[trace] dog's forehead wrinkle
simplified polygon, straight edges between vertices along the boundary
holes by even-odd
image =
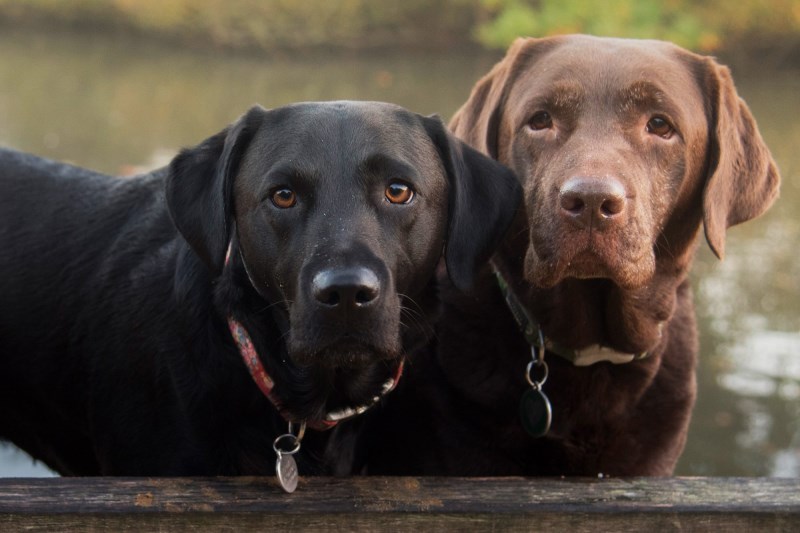
[[[578,38],[568,40],[541,59],[536,71],[530,75],[555,88],[562,83],[568,83],[580,86],[582,91],[593,94],[619,91],[621,87],[630,86],[630,95],[635,96],[642,95],[648,92],[664,94],[664,88],[676,83],[685,83],[690,81],[687,69],[675,69],[678,61],[675,57],[673,47],[665,43],[656,42],[657,46],[642,46],[642,42],[610,39],[602,39],[602,46],[597,39]],[[625,55],[626,61],[615,60],[618,55]]]
[[[419,116],[393,104],[378,102],[338,101],[334,102],[298,104],[290,107],[297,110],[297,117],[283,115],[283,119],[291,122],[290,134],[281,136],[279,141],[286,146],[283,152],[292,151],[298,158],[304,156],[305,147],[313,144],[321,147],[321,158],[330,161],[339,160],[340,164],[356,166],[371,154],[378,153],[385,154],[414,167],[427,169],[422,175],[435,171],[434,163],[440,165],[438,154],[423,127]]]
[[[675,45],[667,42],[654,40],[622,39],[604,37],[582,36],[572,36],[555,49],[553,53],[562,57],[583,62],[588,65],[597,65],[603,68],[612,66],[616,63],[625,63],[629,64],[634,60],[639,60],[644,63],[672,57],[676,49]],[[619,61],[619,57],[625,57],[626,61]]]
[[[289,106],[272,115],[259,132],[259,137],[266,140],[265,144],[273,144],[273,149],[284,155],[290,151],[297,156],[306,155],[310,145],[325,158],[332,158],[372,147],[372,151],[392,153],[396,144],[402,144],[412,130],[416,135],[421,127],[413,122],[413,115],[392,104],[371,102],[337,101],[336,102],[302,103]]]

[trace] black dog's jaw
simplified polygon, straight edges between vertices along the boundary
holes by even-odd
[[[434,308],[432,278],[443,249],[456,285],[468,286],[477,266],[487,259],[513,215],[520,193],[512,173],[448,136],[439,119],[425,118],[384,103],[301,104],[270,111],[255,107],[231,127],[177,156],[168,169],[131,179],[117,179],[10,151],[0,151],[0,295],[0,438],[7,438],[63,474],[150,475],[270,474],[274,460],[272,441],[286,430],[286,421],[250,378],[226,323],[233,319],[246,329],[265,368],[275,383],[274,391],[284,415],[296,421],[317,419],[374,401],[405,355],[428,336]],[[321,472],[320,459],[327,433],[307,432],[299,463],[303,472]]]

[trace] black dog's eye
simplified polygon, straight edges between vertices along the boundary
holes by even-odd
[[[544,111],[538,111],[529,119],[528,126],[533,130],[539,130],[548,129],[552,128],[553,124],[552,117],[548,112]]]
[[[272,192],[271,199],[272,203],[278,208],[285,209],[293,207],[297,202],[297,198],[295,192],[288,188],[283,187],[277,189]]]
[[[653,116],[648,122],[646,128],[647,132],[651,134],[656,135],[665,139],[669,139],[674,133],[674,129],[670,123],[665,118],[658,116]]]
[[[414,191],[408,184],[396,181],[389,184],[385,190],[385,197],[390,203],[397,204],[407,204],[411,202],[415,195]]]

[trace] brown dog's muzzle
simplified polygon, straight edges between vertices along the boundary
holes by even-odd
[[[606,278],[621,286],[631,288],[643,285],[652,274],[654,268],[652,247],[653,235],[648,211],[636,202],[637,194],[630,189],[634,186],[618,177],[610,168],[610,172],[562,172],[570,177],[561,182],[548,175],[540,179],[544,183],[553,183],[552,189],[546,185],[532,191],[532,204],[536,205],[531,222],[531,249],[526,259],[526,268],[530,280],[538,286],[549,287],[566,278],[588,279],[595,278]]]

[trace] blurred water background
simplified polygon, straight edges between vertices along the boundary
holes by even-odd
[[[716,260],[702,242],[692,274],[701,338],[699,396],[686,449],[676,475],[800,477],[800,150],[800,46],[800,1],[776,0],[765,14],[756,9],[762,2],[746,0],[736,6],[752,19],[749,24],[726,11],[734,3],[711,0],[693,3],[677,0],[671,2],[616,0],[602,14],[590,18],[585,2],[440,0],[426,4],[415,0],[402,7],[388,7],[390,2],[297,2],[294,9],[276,1],[256,2],[84,0],[69,2],[0,0],[0,144],[113,174],[128,174],[165,164],[181,147],[196,144],[232,121],[253,103],[273,107],[304,100],[362,99],[391,101],[422,113],[437,113],[446,119],[465,101],[474,82],[496,62],[512,36],[575,31],[671,39],[698,51],[714,53],[731,65],[739,92],[749,104],[783,174],[782,198],[766,216],[730,230],[724,263]],[[0,444],[0,476],[53,475],[13,446]],[[288,15],[271,18],[266,28],[257,25],[264,9],[285,9]],[[780,23],[767,34],[763,28],[777,15]],[[204,15],[214,5],[218,17]],[[643,6],[661,11],[639,13]]]

